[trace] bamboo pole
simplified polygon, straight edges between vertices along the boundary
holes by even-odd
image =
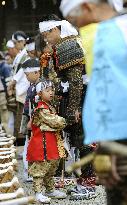
[[[105,153],[110,154],[115,154],[116,156],[120,156],[127,157],[127,146],[116,142],[102,142],[101,141],[100,146],[103,151],[105,151]],[[67,168],[67,171],[70,173],[84,165],[85,165],[92,161],[96,155],[96,153],[94,152],[90,154],[89,154],[81,159],[81,160],[74,163]]]
[[[0,205],[23,205],[31,203],[34,203],[35,202],[35,198],[31,196],[29,197],[25,197],[17,199],[11,200],[4,202],[0,202]]]
[[[71,165],[72,166],[67,167],[67,172],[70,173],[84,165],[90,162],[94,159],[95,155],[95,153],[90,153],[92,154],[88,154],[85,158],[84,156],[81,160],[76,162]]]

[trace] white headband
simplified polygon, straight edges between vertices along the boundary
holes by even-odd
[[[39,23],[39,28],[41,33],[44,32],[48,31],[56,27],[61,25],[61,21],[57,21],[53,20],[51,21],[44,21]]]
[[[62,38],[72,35],[76,35],[74,36],[78,35],[78,32],[77,31],[68,21],[64,20],[60,21],[56,21],[52,20],[53,21],[44,21],[39,23],[39,28],[41,33],[48,31],[58,26],[61,26],[61,38]]]
[[[124,7],[123,8],[124,2],[124,0],[108,0],[108,2],[110,5],[111,6],[118,12],[119,12],[123,11]]]
[[[6,47],[9,48],[14,48],[15,46],[13,41],[12,40],[8,40],[10,41],[7,41]]]
[[[18,35],[16,40],[14,37],[14,33],[12,36],[12,40],[15,41],[21,41],[26,39],[22,36]]]
[[[28,68],[23,68],[23,69],[25,73],[29,72],[33,72],[41,70],[40,69],[40,67],[26,67]]]
[[[31,51],[35,50],[35,42],[31,42],[33,43],[26,44],[26,49],[27,51]]]
[[[89,2],[94,3],[98,3],[102,1],[100,0],[62,0],[61,2],[60,9],[64,17],[67,17],[72,10],[75,9],[75,8],[83,3],[87,3]],[[119,12],[123,10],[123,0],[107,0],[107,1],[110,5],[112,7],[117,11]]]
[[[45,80],[44,82],[39,82],[36,86],[36,92],[39,93],[39,92],[44,90],[45,89],[49,87],[52,87],[53,85],[51,81],[48,82],[48,84]]]

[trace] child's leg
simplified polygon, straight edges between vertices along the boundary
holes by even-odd
[[[49,163],[49,168],[48,172],[45,176],[44,180],[43,180],[46,190],[46,195],[51,198],[62,199],[66,198],[67,194],[61,191],[59,191],[54,189],[54,183],[53,176],[54,176],[59,164],[59,160],[51,160]]]
[[[43,178],[39,177],[33,177],[33,184],[34,190],[36,194],[36,199],[37,201],[45,204],[46,202],[46,204],[51,202],[50,201],[51,199],[49,197],[45,196],[45,194],[43,192],[42,186],[43,182]]]
[[[46,189],[46,186],[53,187],[54,187],[54,183],[52,178],[54,175],[59,163],[59,160],[52,160],[50,161],[39,162],[29,163],[29,173],[33,178],[34,184],[40,187],[40,186],[39,182],[41,181],[41,187],[45,186]],[[40,179],[41,177],[41,180],[38,180]],[[52,185],[49,185],[50,184]]]
[[[54,188],[54,181],[53,176],[54,176],[57,169],[59,165],[59,160],[51,160],[47,162],[48,164],[48,171],[45,176],[43,180],[43,182],[47,192],[49,192],[53,190]]]
[[[43,178],[39,177],[33,177],[33,188],[36,194],[37,193],[42,193],[43,189],[42,186],[43,182]]]
[[[48,169],[47,162],[35,162],[33,163],[29,163],[29,172],[33,177],[33,188],[36,194],[36,200],[43,203],[50,203],[50,198],[46,197],[43,193],[44,189],[43,191],[43,180]]]

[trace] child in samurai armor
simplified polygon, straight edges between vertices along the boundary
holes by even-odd
[[[24,135],[25,135],[26,139],[24,149],[23,155],[24,169],[24,177],[26,181],[28,181],[32,179],[28,177],[28,162],[26,160],[26,154],[28,143],[28,136],[31,135],[31,131],[27,128],[29,127],[27,126],[31,118],[32,112],[33,110],[36,106],[35,98],[36,94],[36,85],[39,81],[40,75],[40,65],[38,60],[33,59],[29,59],[23,63],[22,66],[23,69],[28,81],[29,81],[31,85],[30,86],[27,91],[27,94],[25,102],[24,107],[21,124],[20,128],[20,132]]]
[[[42,80],[36,87],[37,92],[40,97],[40,101],[39,101],[38,105],[34,111],[32,119],[31,127],[32,131],[32,136],[29,142],[28,148],[27,151],[27,159],[29,163],[29,172],[30,174],[33,178],[33,182],[34,190],[36,193],[36,197],[37,201],[44,203],[48,203],[50,202],[50,198],[48,197],[55,198],[65,198],[66,194],[62,192],[55,190],[54,189],[54,184],[53,177],[57,168],[59,164],[59,159],[65,157],[65,153],[62,140],[60,135],[60,131],[66,126],[66,123],[64,118],[57,115],[55,111],[54,107],[52,107],[51,102],[53,99],[54,92],[52,82],[47,80]],[[46,188],[45,193],[44,195],[43,185]]]

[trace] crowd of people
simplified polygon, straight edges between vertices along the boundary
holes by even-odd
[[[42,21],[38,24],[39,28],[39,33],[35,36],[29,37],[22,31],[17,31],[12,34],[12,38],[6,43],[7,53],[0,52],[0,119],[7,133],[13,134],[17,139],[17,146],[21,138],[25,138],[25,142],[23,155],[24,169],[24,177],[26,181],[32,176],[33,186],[37,201],[44,203],[50,203],[51,198],[63,199],[68,195],[62,191],[55,189],[54,178],[57,169],[66,169],[59,166],[61,161],[65,162],[70,157],[74,156],[75,161],[90,154],[96,153],[96,157],[91,161],[83,166],[75,187],[69,190],[72,200],[88,199],[96,196],[95,193],[96,178],[99,177],[99,182],[106,187],[108,205],[114,204],[122,205],[127,203],[126,198],[126,156],[119,149],[119,144],[123,146],[123,150],[126,149],[126,102],[127,98],[126,93],[126,76],[127,54],[126,36],[127,24],[126,1],[117,0],[62,0],[60,7],[61,12],[66,20],[62,20],[54,14],[42,16]],[[104,147],[108,144],[100,143],[103,141],[117,141],[117,152],[112,146],[110,151]]]

